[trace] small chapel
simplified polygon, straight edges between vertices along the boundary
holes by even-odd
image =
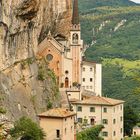
[[[54,71],[55,75],[56,75],[57,81],[58,84],[60,89],[64,89],[68,91],[72,89],[78,88],[81,91],[86,91],[94,93],[94,95],[98,95],[101,96],[102,82],[101,77],[102,71],[101,64],[95,63],[97,62],[87,61],[84,55],[86,48],[82,39],[81,38],[81,29],[79,17],[78,6],[78,0],[74,0],[73,5],[73,11],[71,23],[71,27],[68,38],[60,34],[53,36],[52,37],[51,32],[49,32],[47,37],[39,44],[38,49],[38,54],[40,57],[44,57],[48,62],[49,64],[49,68]]]

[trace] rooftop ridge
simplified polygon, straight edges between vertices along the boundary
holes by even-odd
[[[97,96],[100,98],[112,105],[113,105],[113,104],[104,98],[105,97]]]

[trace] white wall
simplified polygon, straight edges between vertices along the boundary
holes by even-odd
[[[81,78],[82,82],[82,87],[86,90],[91,91],[96,93],[96,95],[100,95],[101,97],[102,93],[102,65],[100,64],[84,63],[82,66],[82,80]],[[91,83],[90,78],[92,78],[92,82]],[[85,78],[85,81],[83,81],[83,78]],[[85,68],[85,72],[84,70]]]
[[[79,106],[82,106],[82,112],[78,112],[77,109],[77,107],[78,105],[73,104],[73,108],[74,110],[77,114],[77,118],[81,118],[85,119],[84,118],[88,119],[88,124],[90,124],[90,119],[93,118],[95,119],[95,125],[102,124],[102,120],[105,119],[109,120],[108,121],[108,124],[103,124],[105,128],[101,131],[104,132],[102,131],[108,132],[108,136],[103,138],[106,140],[121,140],[122,137],[123,139],[123,132],[122,133],[121,130],[122,127],[122,132],[123,130],[123,119],[121,122],[120,117],[123,117],[123,105],[121,104],[114,106],[107,106],[103,105],[105,106],[99,105],[80,105],[79,103]],[[95,112],[90,112],[90,107],[95,107]],[[104,113],[103,110],[104,107],[107,108],[107,113]],[[116,121],[116,122],[114,125],[113,120],[114,118]],[[116,132],[116,136],[113,135],[114,131]],[[121,111],[121,107],[122,105],[122,109]]]
[[[98,93],[96,94],[102,96],[102,65],[100,64],[96,64],[96,73],[95,77],[96,75],[95,79],[96,83],[95,86],[96,84],[95,89],[95,93]]]
[[[73,90],[69,91],[71,90],[67,91],[68,96],[69,100],[74,99],[81,100],[81,91],[79,90],[75,91],[77,90],[73,91],[75,90],[71,91]]]
[[[65,78],[68,77],[69,79],[69,86],[72,86],[72,60],[70,59],[64,58],[64,62],[63,71],[63,76],[62,74],[63,79],[63,83],[65,83]],[[68,71],[68,74],[64,73],[67,71]]]

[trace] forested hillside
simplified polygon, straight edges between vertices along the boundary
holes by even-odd
[[[85,12],[89,11],[94,8],[104,6],[111,6],[113,7],[116,6],[114,7],[119,6],[132,6],[137,5],[133,2],[128,0],[79,0],[79,8],[81,13],[85,13]]]
[[[87,49],[86,54],[87,59],[96,61],[98,62],[102,62],[103,66],[103,93],[105,96],[119,98],[117,99],[122,99],[126,101],[126,105],[128,104],[132,106],[136,111],[140,112],[140,6],[126,0],[121,0],[113,1],[115,0],[98,1],[99,7],[98,6],[97,1],[93,0],[87,0],[93,2],[92,4],[88,4],[87,1],[81,0],[80,5],[80,9],[84,3],[85,7],[81,13],[82,36],[86,43],[90,45],[90,48]],[[86,5],[87,7],[88,10],[86,10]]]

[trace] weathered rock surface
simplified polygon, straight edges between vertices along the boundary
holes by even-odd
[[[0,0],[0,105],[7,110],[6,116],[11,120],[16,120],[22,116],[29,116],[34,119],[36,119],[36,114],[46,110],[48,101],[52,101],[54,106],[60,103],[54,90],[56,86],[53,80],[48,76],[47,80],[42,81],[38,80],[38,74],[39,64],[45,65],[42,60],[36,60],[36,54],[38,50],[37,45],[47,36],[49,29],[53,35],[62,34],[67,37],[69,33],[71,18],[71,6],[72,0]],[[29,61],[33,58],[33,62]],[[47,67],[46,70],[47,73]]]
[[[11,137],[9,133],[12,128],[14,127],[13,123],[9,121],[7,117],[4,115],[0,115],[0,138],[2,139],[11,140]]]

